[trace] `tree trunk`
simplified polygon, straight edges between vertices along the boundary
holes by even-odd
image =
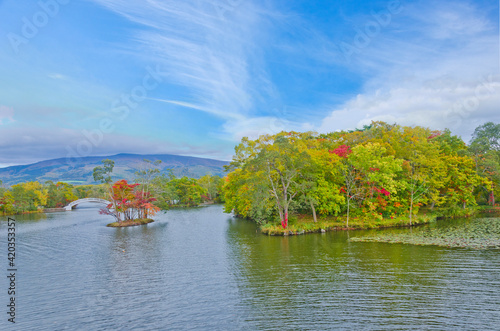
[[[410,226],[412,226],[412,222],[413,206],[413,191],[411,195],[410,208]]]
[[[284,214],[285,218],[284,222],[285,224],[285,228],[288,228],[288,205],[286,202],[285,205],[284,211],[285,215]]]
[[[313,215],[313,219],[316,224],[317,221],[316,213],[315,209],[314,204],[311,198],[310,200],[309,198],[310,202],[310,203]]]
[[[348,196],[347,203],[347,219],[346,226],[348,229],[349,225],[349,219],[350,203],[350,199]]]
[[[278,206],[279,215],[282,226],[284,227],[284,217],[283,210]]]
[[[113,197],[113,193],[111,185],[108,189],[108,193],[114,209],[115,211],[116,218],[118,222],[120,222],[122,221],[120,215],[121,214],[117,211],[116,202],[114,198]]]

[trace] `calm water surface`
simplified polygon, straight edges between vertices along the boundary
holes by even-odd
[[[256,232],[256,226],[223,213],[221,205],[187,210],[174,210],[157,216],[155,223],[139,227],[118,229],[104,227],[113,219],[99,214],[95,205],[87,204],[73,211],[40,215],[17,216],[17,322],[14,329],[8,324],[6,312],[1,313],[0,329],[31,330],[161,330],[202,329],[247,330],[348,329],[500,330],[500,250],[484,251],[376,243],[348,243],[347,236],[361,236],[362,232],[314,234],[294,237],[267,237]],[[6,224],[4,217],[0,225],[1,242],[0,267],[6,274],[7,265]],[[0,297],[2,308],[7,304],[7,280],[2,276]]]

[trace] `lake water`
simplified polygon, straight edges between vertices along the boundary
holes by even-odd
[[[119,229],[104,227],[112,218],[100,214],[94,204],[86,204],[72,211],[40,215],[15,216],[17,223],[17,311],[15,329],[7,322],[6,305],[8,301],[6,276],[0,283],[0,302],[3,309],[0,330],[158,330],[205,329],[238,330],[358,329],[500,330],[500,251],[439,248],[393,244],[348,242],[346,237],[362,234],[354,231],[287,237],[268,237],[257,233],[255,224],[234,218],[222,212],[222,206],[169,211],[158,215],[155,222],[145,226]],[[7,224],[3,220],[0,224],[1,248],[0,268],[7,274]]]

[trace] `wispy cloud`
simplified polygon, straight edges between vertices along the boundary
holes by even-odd
[[[56,73],[52,73],[48,74],[48,77],[53,79],[62,80],[67,80],[68,78],[68,77],[62,74]]]
[[[243,119],[243,116],[236,113],[226,112],[217,109],[205,107],[205,106],[195,104],[183,101],[173,100],[169,100],[154,98],[149,98],[147,99],[162,102],[178,106],[192,109],[211,114],[224,119],[229,119],[227,118],[236,119]]]
[[[140,26],[132,34],[124,47],[128,47],[139,56],[147,60],[161,63],[164,72],[168,73],[167,80],[171,83],[185,88],[185,97],[181,99],[173,93],[165,97],[170,103],[201,110],[219,117],[233,118],[252,112],[255,101],[261,92],[260,85],[269,84],[265,72],[253,76],[253,72],[261,69],[253,66],[260,61],[258,38],[264,27],[264,16],[251,1],[156,1],[94,0],[98,3]]]
[[[408,5],[408,9],[407,13],[409,17],[419,21],[424,28],[422,31],[427,33],[429,37],[439,40],[452,39],[456,41],[458,39],[465,39],[471,36],[476,36],[481,33],[495,29],[495,27],[485,14],[485,9],[487,13],[492,8],[486,8],[483,3],[479,9],[477,3],[464,1],[454,2],[445,2],[429,2],[429,5],[424,11],[416,5]]]
[[[228,159],[236,142],[244,136],[254,137],[283,130],[317,130],[322,132],[359,127],[375,120],[452,129],[454,133],[469,137],[474,127],[487,121],[500,121],[498,2],[493,0],[464,0],[372,1],[360,6],[348,1],[339,2],[224,0],[92,0],[71,2],[58,16],[51,27],[31,40],[20,56],[0,51],[0,64],[3,77],[0,90],[0,164],[66,156],[66,146],[77,148],[85,143],[88,133],[99,131],[102,121],[111,120],[117,129],[102,135],[102,141],[90,152],[103,155],[122,152],[175,153]],[[13,0],[8,2],[9,19],[0,22],[0,29],[21,28],[23,17],[31,18],[40,9],[36,2],[28,6]],[[150,73],[152,67],[159,86],[144,92],[144,76]],[[401,8],[386,15],[393,3],[399,3]],[[96,17],[91,26],[84,17]],[[369,33],[368,38],[360,37],[360,32]]]

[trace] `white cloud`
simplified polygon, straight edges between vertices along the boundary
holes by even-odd
[[[264,134],[274,134],[282,131],[286,129],[290,130],[290,128],[296,125],[287,120],[272,116],[266,116],[262,117],[258,117],[242,119],[226,122],[223,127],[225,134],[221,137],[232,141],[241,141],[241,138],[246,137],[251,139],[255,139]]]
[[[404,125],[418,125],[437,129],[450,128],[457,134],[463,134],[465,138],[478,125],[490,120],[500,120],[498,109],[500,102],[500,81],[489,80],[494,77],[489,77],[476,85],[464,86],[449,88],[442,86],[436,88],[420,87],[394,87],[386,92],[379,90],[369,94],[361,94],[345,103],[342,107],[335,110],[322,121],[319,131],[326,132],[347,129],[360,128],[364,125],[377,120]]]
[[[331,108],[328,114],[317,128],[321,132],[359,128],[373,120],[378,120],[405,125],[419,125],[436,129],[450,128],[454,134],[461,135],[467,142],[475,127],[487,121],[500,122],[500,84],[498,47],[499,47],[498,31],[492,30],[492,25],[472,5],[458,2],[457,6],[421,9],[415,7],[405,8],[406,20],[415,20],[411,25],[414,29],[412,36],[404,39],[405,33],[398,37],[394,35],[386,36],[382,35],[353,60],[359,71],[368,70],[373,73],[371,78],[365,83],[363,92],[339,105]]]
[[[94,133],[84,135],[83,131],[66,129],[56,130],[48,128],[24,127],[22,133],[16,128],[10,127],[0,131],[0,164],[28,164],[54,158],[68,158],[70,161],[73,157],[103,155],[112,155],[120,153],[153,154],[170,154],[203,157],[226,160],[231,157],[216,147],[205,144],[193,145],[183,142],[167,142],[160,140],[144,138],[114,133],[106,133],[101,136]]]

